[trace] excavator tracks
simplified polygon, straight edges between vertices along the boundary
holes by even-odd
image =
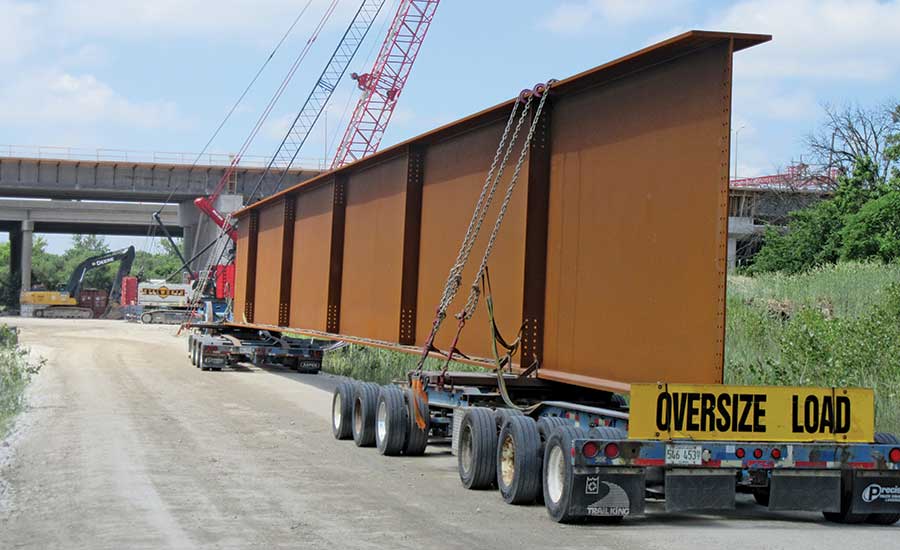
[[[50,306],[43,309],[34,310],[34,317],[40,318],[57,319],[92,319],[94,315],[92,310],[88,308],[69,306]]]

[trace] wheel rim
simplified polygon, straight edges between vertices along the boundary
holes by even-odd
[[[363,430],[363,425],[362,412],[361,401],[358,399],[355,401],[353,414],[354,428],[357,434],[361,434]]]
[[[336,393],[334,397],[333,404],[333,425],[336,430],[340,429],[341,421],[342,399],[340,394]]]
[[[504,439],[501,446],[500,461],[501,478],[504,485],[508,487],[512,485],[515,474],[515,442],[509,433]]]
[[[463,431],[460,437],[460,449],[459,449],[463,471],[467,476],[471,469],[473,457],[472,440],[471,428],[467,427]]]
[[[565,458],[562,450],[558,445],[551,448],[546,471],[546,480],[549,499],[554,503],[558,503],[562,496],[565,486]]]
[[[386,440],[387,430],[387,407],[385,401],[380,401],[378,408],[376,422],[376,435],[379,442]]]

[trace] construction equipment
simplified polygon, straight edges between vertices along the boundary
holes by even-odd
[[[643,514],[647,499],[658,499],[670,511],[734,509],[737,492],[749,493],[766,509],[818,511],[833,522],[891,524],[900,519],[900,438],[875,431],[872,389],[725,386],[724,351],[732,69],[733,53],[770,40],[766,35],[691,31],[570,78],[533,87],[516,98],[288,188],[237,212],[235,322],[217,327],[216,341],[193,338],[192,356],[202,353],[200,366],[225,365],[232,349],[231,332],[328,339],[440,359],[443,368],[427,371],[422,361],[401,384],[341,383],[332,395],[333,436],[390,455],[422,455],[432,438],[451,438],[461,483],[467,490],[497,487],[502,498],[513,505],[543,501],[551,520],[565,523],[596,516],[608,522]],[[484,372],[452,372],[450,359],[484,367]],[[454,328],[442,322],[456,312]]]
[[[98,316],[109,315],[119,301],[122,280],[130,271],[135,255],[134,246],[91,257],[80,263],[70,276],[67,285],[59,291],[22,291],[20,298],[20,303],[23,314],[41,318],[89,319]],[[84,278],[89,271],[102,267],[116,261],[120,262],[118,270],[107,297],[107,305],[103,314],[98,315],[88,302],[95,299],[96,293],[90,293],[82,289]]]
[[[179,324],[185,321],[189,313],[190,299],[192,292],[192,283],[169,283],[165,280],[151,280],[138,283],[137,294],[137,305],[140,309],[140,321],[145,324]]]
[[[371,71],[363,74],[352,73],[352,77],[363,92],[355,108],[331,165],[333,169],[373,153],[377,150],[431,23],[440,0],[401,0],[400,4]]]

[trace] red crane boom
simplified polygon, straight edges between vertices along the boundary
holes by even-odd
[[[359,100],[331,165],[332,170],[377,151],[382,138],[432,20],[440,0],[402,0],[371,72],[360,75],[355,73],[351,75],[364,93]]]

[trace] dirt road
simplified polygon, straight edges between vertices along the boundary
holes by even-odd
[[[331,378],[272,371],[202,372],[190,366],[184,340],[174,338],[172,327],[144,326],[108,321],[18,320],[23,342],[48,361],[31,389],[31,409],[20,417],[15,433],[0,448],[0,548],[272,548],[667,548],[889,548],[896,543],[900,527],[844,527],[823,523],[816,514],[769,514],[745,500],[728,516],[652,514],[617,526],[564,526],[551,523],[542,506],[508,507],[494,492],[471,492],[461,489],[449,447],[437,447],[421,458],[388,458],[331,438],[329,425]]]

